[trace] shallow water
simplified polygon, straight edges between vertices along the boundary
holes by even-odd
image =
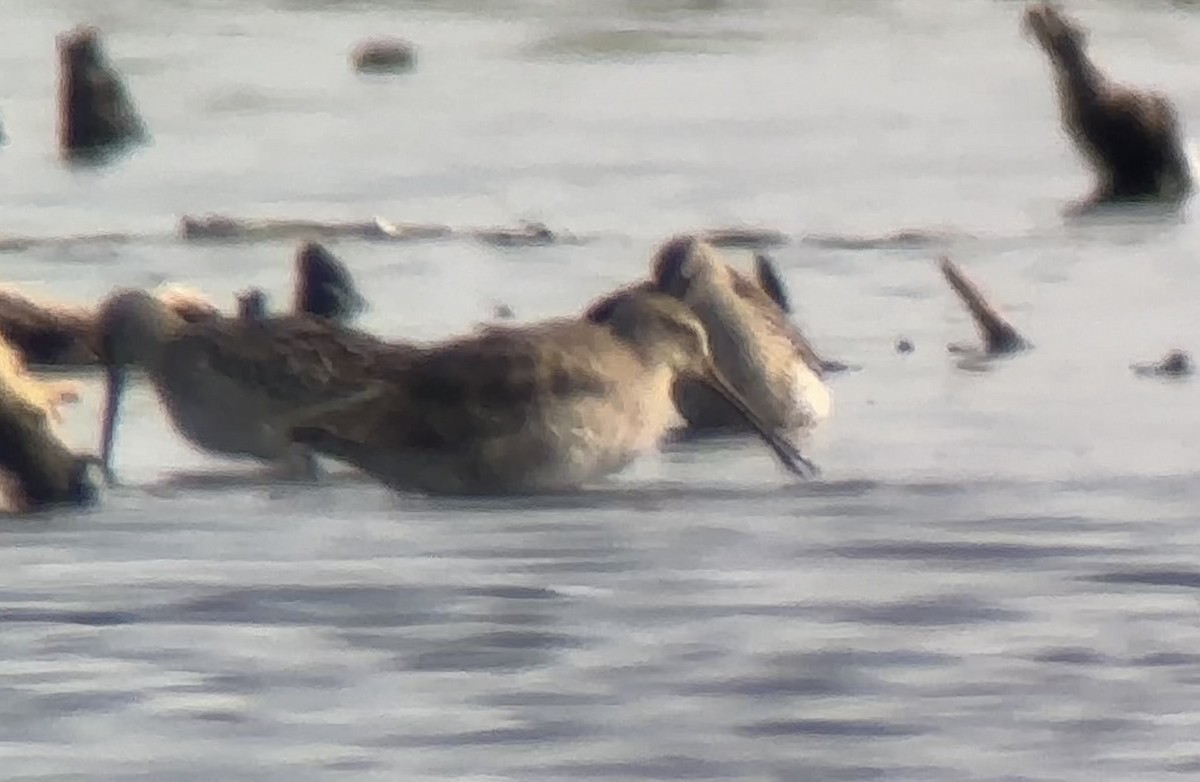
[[[465,240],[411,243],[332,242],[371,297],[365,325],[395,337],[434,337],[463,330],[506,302],[522,320],[576,311],[594,296],[643,273],[653,245],[675,230],[746,223],[782,229],[794,240],[773,252],[818,348],[864,369],[834,379],[836,415],[805,447],[825,472],[821,482],[794,484],[756,443],[740,439],[676,446],[581,495],[527,502],[399,497],[343,474],[318,487],[271,486],[247,477],[253,467],[199,455],[172,432],[144,386],[130,397],[116,463],[125,483],[93,511],[0,521],[0,767],[8,780],[610,779],[999,780],[1185,779],[1200,773],[1200,538],[1196,384],[1137,378],[1128,368],[1176,346],[1195,350],[1198,231],[1190,207],[1180,217],[1065,224],[1058,211],[1089,188],[1088,176],[1060,133],[1045,61],[1017,32],[1017,2],[915,0],[824,2],[223,2],[12,0],[0,38],[4,235],[49,237],[112,231],[132,240],[40,244],[0,255],[6,281],[44,296],[89,303],[115,284],[189,283],[222,302],[252,283],[287,301],[293,243],[187,244],[172,238],[181,214],[427,221],[471,228],[534,219],[591,237],[581,245],[500,249]],[[70,172],[53,159],[53,35],[81,20],[98,22],[156,141],[113,168]],[[1078,1],[1098,58],[1123,79],[1167,88],[1200,136],[1199,19],[1195,5]],[[972,326],[933,263],[946,250],[990,293],[1037,348],[983,368],[961,366],[944,345],[973,338]],[[419,44],[418,72],[401,78],[359,79],[345,64],[352,43],[369,34],[403,34]],[[68,432],[82,448],[95,444],[99,384],[90,376]],[[930,232],[926,243],[859,242],[903,230]],[[892,350],[901,335],[917,346],[905,357]]]

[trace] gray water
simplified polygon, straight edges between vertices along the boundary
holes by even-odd
[[[287,302],[293,242],[191,245],[172,237],[181,214],[428,221],[472,228],[531,219],[591,237],[578,245],[501,249],[470,241],[333,243],[372,300],[364,325],[398,338],[433,338],[467,329],[505,302],[524,320],[574,312],[595,296],[644,273],[653,246],[674,231],[737,224],[778,228],[793,240],[773,253],[820,350],[864,368],[834,379],[835,415],[805,446],[825,476],[797,485],[755,441],[737,439],[672,447],[579,496],[534,502],[424,499],[342,477],[318,488],[264,484],[251,466],[199,454],[173,433],[145,386],[130,397],[116,461],[124,482],[96,510],[0,521],[0,778],[7,780],[1015,780],[1182,780],[1200,774],[1200,474],[1196,384],[1135,378],[1127,365],[1196,345],[1197,227],[1189,207],[1180,217],[1065,224],[1059,210],[1091,184],[1061,132],[1045,60],[1018,32],[1019,3],[981,0],[693,1],[335,2],[331,0],[5,0],[0,36],[0,111],[9,141],[0,152],[3,234],[48,238],[111,231],[129,241],[45,242],[0,255],[3,280],[33,294],[87,304],[117,284],[187,283],[224,304],[251,283]],[[99,23],[156,142],[109,169],[71,172],[54,160],[54,35],[80,21]],[[1200,11],[1185,4],[1077,0],[1098,60],[1120,79],[1164,87],[1200,136]],[[947,251],[995,297],[1037,349],[982,368],[963,366],[944,346],[975,335],[932,262]],[[346,65],[350,46],[371,34],[402,34],[419,45],[418,71],[400,78],[360,79]],[[68,436],[80,448],[95,448],[100,384],[85,375],[85,400],[69,413]],[[886,234],[915,229],[941,238],[921,246],[824,241]],[[917,346],[907,357],[892,348],[902,335]]]

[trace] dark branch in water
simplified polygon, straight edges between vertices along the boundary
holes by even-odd
[[[61,156],[69,160],[99,163],[130,146],[148,140],[148,134],[121,78],[108,62],[101,47],[99,31],[95,27],[81,26],[59,35],[58,142]]]
[[[941,272],[967,308],[982,335],[986,352],[990,355],[1013,353],[1028,348],[1029,344],[998,312],[988,301],[975,284],[947,257],[943,256],[939,261]]]
[[[351,239],[385,241],[413,241],[464,238],[502,247],[582,243],[586,238],[565,232],[552,230],[544,224],[536,222],[523,222],[514,227],[453,228],[447,225],[419,223],[395,223],[379,218],[368,220],[318,220],[262,218],[240,218],[223,215],[183,216],[179,226],[179,236],[188,241],[265,241],[295,239]]]
[[[358,44],[351,53],[351,64],[357,72],[370,74],[410,72],[416,65],[416,52],[413,43],[397,38],[377,38],[367,40]]]
[[[780,246],[788,243],[789,239],[787,235],[774,229],[766,228],[742,227],[711,228],[698,236],[714,247],[727,248],[759,249]]]
[[[1096,67],[1087,53],[1087,31],[1052,3],[1042,2],[1030,4],[1023,15],[1022,28],[1043,49],[1053,69],[1064,129],[1095,172],[1097,181],[1092,195],[1068,210],[1077,216],[1106,203],[1153,200],[1181,201],[1193,190],[1195,173],[1191,171],[1181,125],[1174,104],[1161,92],[1115,83]]]
[[[1188,352],[1178,349],[1170,350],[1160,361],[1149,363],[1141,363],[1130,366],[1137,375],[1147,377],[1182,378],[1191,376],[1194,372],[1194,363]]]
[[[365,309],[366,300],[359,292],[348,269],[344,263],[318,242],[306,241],[297,250],[295,263],[296,275],[295,297],[293,311],[297,314],[305,313],[347,324]]]

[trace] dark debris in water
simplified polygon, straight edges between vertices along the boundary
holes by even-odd
[[[57,43],[59,63],[58,145],[61,157],[71,162],[97,164],[108,162],[132,146],[149,140],[149,133],[130,96],[124,80],[109,61],[104,51],[99,29],[86,25],[81,25],[58,36]]]
[[[1179,379],[1189,377],[1194,373],[1194,363],[1190,355],[1185,350],[1175,349],[1168,352],[1163,358],[1156,362],[1138,363],[1132,364],[1131,368],[1136,375],[1144,377],[1154,377],[1174,379]]]
[[[1031,345],[1000,313],[998,309],[987,298],[979,287],[966,275],[964,271],[947,256],[942,256],[938,261],[940,270],[952,289],[957,294],[975,323],[982,337],[984,354],[988,356],[1008,355],[1029,349]],[[951,346],[951,352],[970,352]]]
[[[467,240],[502,247],[519,247],[561,245],[579,245],[600,240],[628,240],[633,237],[619,231],[577,233],[549,226],[542,222],[522,220],[511,226],[454,226],[438,223],[392,221],[380,216],[361,219],[337,219],[278,217],[244,217],[215,213],[182,216],[173,230],[141,233],[111,232],[56,236],[0,235],[0,252],[19,252],[41,247],[65,247],[120,244],[159,243],[177,238],[187,242],[229,243],[319,240],[407,241]],[[716,247],[761,251],[798,241],[820,247],[848,250],[864,250],[919,248],[941,241],[937,232],[903,231],[881,237],[791,235],[775,228],[750,226],[697,228],[697,234]]]
[[[381,37],[362,41],[354,47],[350,56],[351,64],[356,71],[366,74],[401,73],[413,70],[416,64],[416,48],[410,41],[394,37]]]
[[[828,234],[809,234],[800,239],[804,243],[828,249],[855,250],[892,250],[921,249],[949,244],[953,240],[966,237],[947,230],[931,229],[906,229],[878,235]]]

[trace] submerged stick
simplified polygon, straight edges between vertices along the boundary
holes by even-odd
[[[57,41],[59,57],[58,118],[58,145],[62,156],[67,159],[82,159],[99,163],[108,155],[135,143],[146,141],[148,134],[121,78],[108,62],[101,47],[99,30],[89,26],[79,26],[59,36]]]
[[[297,249],[295,261],[295,291],[293,312],[297,314],[308,314],[348,324],[366,308],[366,300],[359,291],[348,268],[343,262],[322,245],[314,241],[305,241]]]
[[[939,260],[941,271],[952,288],[959,296],[968,310],[982,335],[986,352],[990,355],[1012,353],[1029,347],[1029,343],[1009,324],[989,302],[977,286],[946,256],[942,256]]]
[[[356,45],[349,56],[353,68],[360,73],[376,74],[383,73],[397,73],[411,71],[416,65],[416,48],[411,42],[397,38],[375,38],[363,41]]]

